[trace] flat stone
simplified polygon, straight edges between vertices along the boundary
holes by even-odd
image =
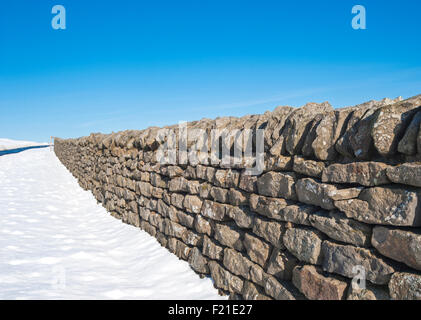
[[[389,166],[383,163],[377,162],[353,162],[355,163],[343,164],[333,164],[329,166],[323,171],[322,178],[322,182],[339,183],[343,183],[348,184],[357,183],[364,186],[375,186],[390,183],[390,182],[386,174],[386,170]]]
[[[333,201],[330,197],[329,194],[335,193],[337,189],[335,186],[326,184],[320,183],[310,178],[299,179],[296,185],[296,189],[299,201],[308,204],[318,206],[327,210],[331,210],[335,208]]]
[[[363,223],[351,219],[347,219],[344,215],[336,211],[332,211],[328,212],[320,212],[313,214],[309,217],[310,224],[315,228],[322,232],[332,239],[343,242],[349,243],[358,246],[366,246],[370,245],[372,231],[371,227]]]
[[[295,156],[294,159],[293,166],[293,170],[298,173],[308,176],[319,178],[321,178],[323,170],[325,169],[325,164],[322,162],[320,162],[312,160],[307,160],[302,157],[298,156]]]
[[[393,229],[380,226],[376,226],[373,231],[372,244],[381,254],[392,259],[403,263],[418,270],[421,270],[421,234],[413,232],[397,229]]]
[[[322,246],[323,260],[323,270],[331,273],[335,273],[351,279],[355,277],[358,273],[354,268],[361,265],[365,270],[367,279],[373,283],[382,285],[387,284],[395,270],[392,266],[372,250],[356,247],[349,245],[340,245],[328,241],[324,241]]]
[[[296,199],[295,186],[294,188],[296,178],[294,173],[269,172],[258,178],[257,183],[258,193],[262,195],[277,198],[289,199],[294,200]]]
[[[335,206],[340,210],[345,213],[347,217],[363,222],[371,224],[391,225],[400,226],[421,226],[421,210],[419,200],[420,193],[413,191],[396,187],[375,187],[363,190],[358,199],[354,199],[339,201],[335,201]]]
[[[226,205],[211,201],[207,200],[206,199],[203,203],[201,210],[201,214],[205,217],[215,220],[219,221],[223,221],[225,218],[226,209]]]
[[[389,167],[386,171],[387,176],[391,181],[395,183],[408,185],[417,187],[421,187],[421,163],[405,163],[398,166],[393,167]]]
[[[316,267],[308,265],[303,266],[298,266],[294,268],[292,282],[307,299],[314,300],[340,300],[344,299],[348,284],[344,281],[342,281],[333,276],[325,277]]]
[[[271,218],[278,216],[281,210],[288,206],[288,202],[286,200],[267,197],[251,194],[250,197],[250,208],[255,212],[268,217]]]

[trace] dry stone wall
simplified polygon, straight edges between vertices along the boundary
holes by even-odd
[[[421,95],[404,101],[386,99],[335,110],[327,103],[306,105],[300,108],[278,107],[273,112],[236,118],[205,119],[187,124],[187,130],[201,129],[208,133],[213,129],[237,129],[264,130],[264,170],[258,175],[247,174],[248,160],[228,167],[217,162],[162,164],[157,157],[160,147],[169,140],[158,139],[160,128],[104,134],[95,134],[77,139],[55,139],[55,153],[86,190],[91,190],[95,197],[114,217],[144,230],[157,239],[159,243],[181,259],[188,261],[192,269],[202,276],[211,276],[217,289],[235,299],[421,299],[421,162]],[[218,140],[234,154],[235,139]],[[178,126],[165,127],[175,132],[177,137],[182,134]],[[257,142],[255,133],[250,140],[257,151]],[[191,147],[195,144],[189,140],[186,147]],[[202,139],[201,146],[211,143]]]

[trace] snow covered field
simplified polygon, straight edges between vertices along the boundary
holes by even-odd
[[[192,271],[186,262],[180,260],[159,245],[156,240],[140,229],[124,224],[109,215],[103,207],[97,204],[90,192],[82,190],[77,182],[59,161],[49,148],[29,150],[0,157],[0,299],[225,299],[218,295],[209,278],[201,279]]]
[[[41,143],[28,141],[24,141],[12,140],[8,139],[0,138],[0,151],[9,150],[13,149],[29,147],[34,146],[47,145],[47,143]]]

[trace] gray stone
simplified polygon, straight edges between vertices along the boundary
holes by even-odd
[[[201,254],[200,250],[196,247],[194,247],[191,252],[189,259],[189,263],[193,270],[200,273],[207,274],[209,273],[209,269],[207,263],[207,259]]]
[[[419,111],[413,118],[411,122],[406,130],[405,134],[398,144],[398,151],[401,153],[408,155],[415,155],[417,152],[417,140],[420,131],[421,123],[421,111]],[[421,151],[421,150],[418,150],[420,153]]]
[[[259,194],[266,196],[277,198],[289,199],[294,200],[296,199],[295,187],[294,187],[296,179],[295,174],[293,173],[268,172],[257,179],[257,186]]]
[[[242,237],[242,232],[233,226],[222,224],[216,223],[214,228],[215,232],[214,236],[217,241],[223,245],[227,246],[236,250],[241,251],[243,250]]]
[[[405,163],[399,166],[389,167],[386,172],[388,177],[391,181],[395,183],[408,185],[417,187],[421,187],[421,163]]]
[[[308,229],[302,228],[291,228],[287,229],[283,237],[283,242],[288,251],[298,258],[301,261],[307,262],[313,264],[321,264],[322,261],[321,248],[323,237],[320,232]]]
[[[393,300],[421,300],[421,275],[408,273],[395,273],[392,277],[389,283],[389,289],[390,295]]]
[[[184,199],[184,200],[183,204],[187,212],[198,214],[201,212],[202,205],[202,201],[198,196],[190,195],[186,195]]]
[[[294,159],[293,166],[293,170],[298,173],[308,176],[319,178],[321,178],[323,170],[325,169],[325,165],[323,162],[319,162],[312,160],[306,160],[303,158],[299,156],[295,156]]]
[[[418,111],[418,107],[421,106],[421,95],[384,107],[383,107],[376,111],[375,117],[371,133],[374,141],[374,144],[379,154],[385,157],[389,157],[395,154],[401,137],[404,136],[405,132],[411,121],[414,114]]]
[[[282,237],[285,230],[284,224],[279,222],[273,221],[269,221],[256,217],[254,221],[253,228],[253,233],[260,237],[264,239],[273,245],[278,248],[284,248],[283,243]]]
[[[207,200],[205,200],[202,206],[201,214],[205,217],[213,219],[213,220],[222,221],[225,219],[225,215],[227,206],[225,205],[214,202]]]
[[[331,273],[335,273],[349,278],[353,278],[358,274],[358,270],[356,267],[360,266],[365,269],[367,279],[373,283],[382,285],[387,284],[391,276],[395,271],[391,264],[386,261],[378,255],[372,250],[356,247],[349,245],[340,245],[328,241],[324,241],[322,246],[323,258],[323,270]]]
[[[333,201],[328,194],[333,194],[336,192],[337,188],[331,185],[319,183],[314,180],[310,178],[305,178],[299,180],[296,184],[296,189],[299,201],[308,204],[318,206],[325,209],[330,210],[335,208]]]
[[[349,243],[358,246],[367,246],[370,244],[372,231],[370,226],[354,220],[348,219],[340,213],[335,211],[331,211],[329,212],[319,212],[310,216],[309,217],[310,224],[315,228],[322,232],[332,239],[343,242]]]
[[[278,199],[260,196],[253,194],[250,197],[250,207],[253,211],[270,218],[273,218],[279,215],[280,211],[286,207],[287,207],[288,203],[285,199]]]
[[[376,187],[366,189],[362,191],[358,199],[354,199],[339,201],[335,201],[335,206],[340,210],[344,212],[348,218],[352,218],[359,221],[371,224],[376,224],[402,226],[421,226],[421,211],[418,198],[420,194],[413,191],[395,187]]]
[[[269,261],[267,269],[267,273],[274,276],[279,279],[286,280],[292,280],[292,273],[295,266],[299,263],[298,259],[287,251],[283,251],[279,249],[275,248],[272,252]]]
[[[389,166],[383,163],[375,162],[354,162],[356,163],[342,164],[333,164],[329,166],[323,171],[322,178],[322,182],[344,183],[348,184],[357,183],[364,186],[373,186],[385,184],[390,183],[389,179],[388,179],[386,174],[386,170]]]
[[[266,243],[251,235],[247,233],[246,233],[244,237],[244,245],[249,256],[251,260],[255,262],[261,266],[264,267],[269,257],[270,251],[270,246]]]
[[[218,260],[222,261],[223,257],[223,247],[218,245],[212,240],[208,237],[204,235],[203,243],[202,254],[214,260]]]

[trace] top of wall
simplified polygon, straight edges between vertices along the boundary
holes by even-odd
[[[398,163],[418,161],[421,159],[421,94],[406,100],[386,98],[380,101],[371,101],[355,106],[338,109],[334,109],[328,102],[320,103],[309,103],[299,108],[284,106],[277,107],[274,111],[258,115],[248,115],[240,118],[232,117],[224,117],[213,120],[207,119],[187,123],[188,130],[195,129],[203,129],[209,134],[212,129],[225,129],[229,132],[238,129],[264,129],[264,150],[267,156],[272,157],[300,155],[310,159],[332,162],[344,162],[369,160]],[[151,127],[144,130],[137,130],[125,131],[109,134],[92,134],[88,137],[67,140],[68,142],[83,145],[93,144],[101,149],[117,150],[122,149],[128,150],[135,149],[154,153],[168,138],[157,139],[161,129],[157,127]],[[176,125],[163,128],[173,130],[178,138],[180,128]],[[228,141],[229,148],[232,148],[233,141]],[[194,140],[193,134],[189,133],[189,139]],[[194,141],[189,141],[188,147],[192,146]]]

